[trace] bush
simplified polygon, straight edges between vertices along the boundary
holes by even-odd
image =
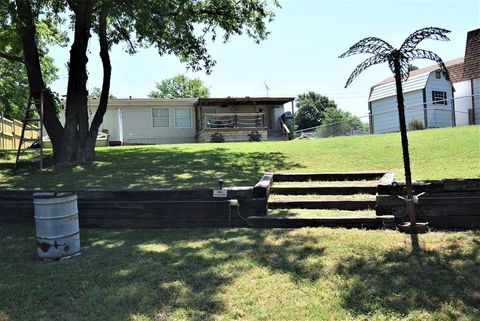
[[[413,119],[408,124],[408,130],[413,130],[411,131],[418,130],[423,130],[424,128],[423,122],[421,120]]]
[[[257,130],[253,130],[249,135],[248,133],[249,139],[249,141],[252,142],[260,142],[262,140],[262,136],[261,135]]]
[[[220,143],[225,142],[225,138],[224,137],[221,133],[217,132],[215,132],[212,136],[210,141],[213,143]]]

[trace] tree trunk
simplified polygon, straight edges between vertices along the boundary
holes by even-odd
[[[108,103],[111,74],[111,64],[108,50],[107,33],[107,21],[108,11],[106,8],[102,8],[99,17],[99,29],[98,33],[100,46],[100,55],[103,67],[103,78],[102,89],[98,108],[92,121],[86,147],[88,161],[93,161],[95,158],[95,145],[98,132],[100,126],[103,121],[103,117],[106,111]]]
[[[93,13],[93,1],[85,0],[83,1],[77,1],[74,8],[75,18],[75,24],[74,41],[70,50],[69,73],[69,78],[67,90],[67,99],[65,113],[65,127],[58,159],[56,163],[59,165],[70,165],[88,162],[87,151],[87,143],[89,127],[88,118],[88,93],[86,86],[88,78],[87,69],[87,63],[88,61],[87,52]]]
[[[407,127],[406,128],[405,110],[401,76],[400,72],[401,68],[400,62],[397,57],[394,62],[394,66],[396,87],[400,130],[403,156],[405,175],[406,184],[407,202],[407,210],[409,215],[411,226],[415,227],[416,223],[416,219],[415,210],[413,199],[413,191],[411,175],[409,152],[408,148]]]
[[[36,40],[36,31],[34,15],[33,14],[31,4],[28,0],[16,0],[17,13],[16,13],[17,23],[21,37],[24,57],[29,85],[31,96],[39,102],[41,91],[45,89]],[[58,157],[57,149],[61,146],[62,140],[63,128],[58,118],[49,93],[45,91],[46,98],[44,102],[44,125],[52,143],[54,154],[54,159]],[[40,112],[40,104],[36,103],[37,110]]]

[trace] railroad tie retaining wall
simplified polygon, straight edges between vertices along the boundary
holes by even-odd
[[[264,195],[268,195],[263,186],[239,187],[227,188],[227,198],[213,198],[213,189],[166,189],[144,190],[94,190],[74,191],[77,193],[80,225],[84,227],[92,227],[115,228],[121,227],[132,228],[170,228],[179,227],[183,228],[196,227],[240,227],[247,226],[246,222],[238,215],[236,203],[231,204],[228,200],[238,200],[240,214],[243,218],[266,215],[267,207],[267,199]],[[2,190],[0,194],[0,224],[7,223],[34,224],[33,193],[40,191]],[[254,194],[260,196],[255,198]]]
[[[421,193],[426,193],[419,197],[419,201],[416,205],[416,213],[419,221],[427,221],[433,227],[449,229],[460,228],[458,229],[480,228],[480,179],[474,178],[472,179],[450,179],[434,181],[420,181],[414,182],[414,194],[417,195]],[[377,215],[394,215],[397,221],[408,220],[405,216],[406,214],[406,202],[397,196],[404,196],[405,183],[392,184],[386,183],[378,186],[378,193],[376,199],[376,211]]]

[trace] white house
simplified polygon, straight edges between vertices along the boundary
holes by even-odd
[[[414,119],[422,121],[425,128],[431,128],[473,124],[480,124],[480,29],[468,32],[465,56],[445,63],[450,75],[450,81],[446,80],[436,65],[412,71],[408,80],[403,83],[403,88],[406,110],[406,118],[407,124]],[[370,129],[371,133],[380,133],[398,131],[399,127],[395,82],[392,76],[371,87],[369,98]]]
[[[468,32],[467,37],[464,61],[456,66],[453,66],[450,70],[452,81],[455,88],[455,104],[457,125],[480,124],[480,28],[475,30]]]
[[[280,116],[285,112],[284,105],[289,102],[293,103],[294,97],[225,97],[227,98],[147,99],[110,99],[99,132],[108,133],[110,145],[136,144],[157,144],[209,142],[214,134],[220,135],[227,141],[248,141],[252,132],[258,132],[262,140],[282,139],[279,123]],[[89,99],[88,104],[89,119],[92,120],[98,107],[98,99]],[[64,123],[64,113],[60,113],[60,121]]]

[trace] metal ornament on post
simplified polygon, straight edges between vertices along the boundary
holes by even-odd
[[[397,104],[399,116],[399,122],[406,182],[406,194],[407,209],[410,221],[399,226],[401,231],[414,234],[427,230],[427,223],[418,224],[416,220],[415,206],[410,166],[404,102],[402,83],[408,79],[410,74],[410,61],[416,59],[428,59],[436,61],[441,71],[447,80],[450,79],[448,71],[444,63],[440,57],[431,51],[416,48],[419,43],[425,39],[444,40],[451,40],[445,35],[451,31],[441,28],[430,27],[420,29],[411,34],[404,42],[399,49],[395,49],[389,44],[383,40],[375,37],[364,38],[355,44],[338,58],[342,58],[361,53],[368,53],[374,55],[367,59],[357,66],[347,81],[345,88],[364,70],[370,66],[382,63],[388,63],[391,70],[395,78],[397,97]]]

